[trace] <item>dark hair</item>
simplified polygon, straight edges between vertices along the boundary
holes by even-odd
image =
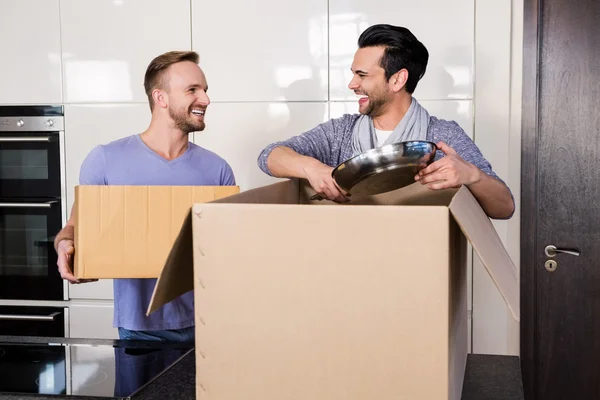
[[[152,97],[152,91],[157,88],[164,89],[165,84],[162,78],[167,68],[172,65],[179,62],[188,61],[198,64],[199,60],[199,55],[193,51],[170,51],[154,58],[148,66],[145,74],[144,83],[145,91],[149,101],[151,110],[153,110],[154,105],[154,101]]]
[[[380,65],[385,71],[386,80],[389,80],[391,76],[404,68],[408,71],[408,78],[405,87],[407,92],[412,94],[416,88],[418,81],[422,78],[425,73],[428,61],[429,54],[426,48],[407,28],[383,24],[368,27],[360,36],[358,40],[358,48],[382,46],[386,48],[380,61]]]

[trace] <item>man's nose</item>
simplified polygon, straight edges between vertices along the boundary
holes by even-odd
[[[352,90],[356,90],[359,86],[357,83],[356,77],[353,77],[349,83],[348,86],[348,88]]]
[[[200,103],[206,106],[208,106],[210,103],[210,99],[206,92],[201,92],[199,96],[198,97],[198,101],[199,99]]]

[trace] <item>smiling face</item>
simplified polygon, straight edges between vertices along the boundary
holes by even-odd
[[[166,93],[168,96],[168,112],[175,126],[182,131],[186,133],[204,130],[205,126],[204,118],[206,110],[211,101],[207,94],[208,87],[204,73],[197,64],[189,61],[172,64],[165,73]]]
[[[359,112],[362,114],[377,117],[384,113],[387,105],[393,92],[390,87],[385,77],[385,70],[381,67],[380,62],[385,50],[384,46],[378,46],[374,47],[369,47],[359,48],[355,54],[351,69],[353,73],[353,77],[348,86],[359,98]]]

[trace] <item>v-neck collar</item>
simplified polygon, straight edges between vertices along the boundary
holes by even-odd
[[[168,165],[172,165],[188,158],[191,151],[191,144],[188,140],[188,145],[184,153],[177,157],[171,160],[168,160],[158,154],[147,145],[142,139],[140,134],[136,135],[136,139],[145,151],[149,153],[154,157],[158,159],[162,162]]]

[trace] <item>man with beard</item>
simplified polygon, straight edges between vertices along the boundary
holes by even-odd
[[[228,163],[216,154],[189,142],[189,133],[203,130],[205,126],[205,112],[210,102],[207,92],[208,86],[203,72],[198,65],[199,57],[195,52],[169,52],[156,57],[146,69],[144,84],[152,115],[149,127],[142,133],[129,136],[95,148],[88,154],[81,167],[79,184],[87,185],[235,185],[234,175]],[[114,284],[114,326],[118,327],[120,339],[175,341],[194,341],[194,321],[193,292],[186,293],[150,315],[145,315],[157,279],[115,279]],[[62,277],[73,283],[82,283],[72,275],[72,256],[74,252],[74,224],[72,215],[67,224],[59,233],[54,242],[58,257],[58,268]]]
[[[319,125],[313,129],[284,141],[274,143],[266,147],[258,157],[259,167],[267,174],[278,177],[307,179],[314,190],[329,199],[338,202],[348,202],[347,195],[336,184],[331,174],[334,167],[357,154],[387,144],[413,140],[426,140],[437,144],[439,150],[433,163],[418,174],[414,179],[434,190],[466,185],[477,199],[484,210],[491,218],[510,218],[514,211],[514,202],[511,192],[505,184],[494,172],[475,144],[455,122],[442,120],[430,115],[411,95],[425,72],[429,55],[424,45],[406,28],[387,25],[374,25],[361,34],[351,68],[353,77],[348,86],[358,96],[359,114],[347,114]]]

